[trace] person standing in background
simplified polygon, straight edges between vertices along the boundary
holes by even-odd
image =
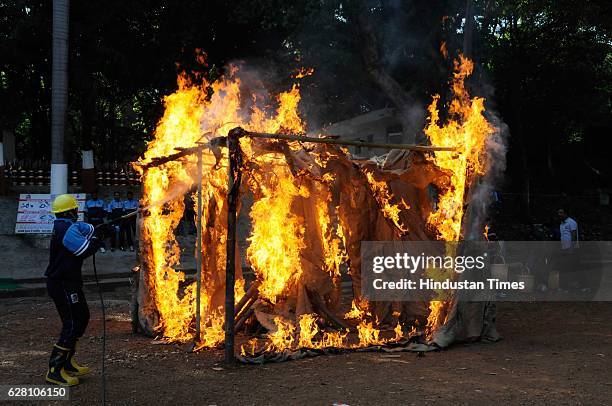
[[[563,271],[560,275],[560,284],[563,289],[569,289],[579,287],[586,289],[585,275],[579,270],[579,258],[578,254],[579,240],[578,223],[568,215],[568,211],[561,207],[557,212],[559,220],[559,237],[561,245],[561,260],[562,264],[561,268]]]
[[[120,192],[116,191],[113,194],[113,199],[107,206],[107,216],[109,221],[115,220],[119,218],[125,214]],[[120,224],[113,223],[113,231],[111,234],[111,252],[117,247],[117,241],[119,238],[119,244],[122,251],[125,249],[125,243],[122,236],[120,232]]]
[[[99,198],[97,191],[91,192],[90,199],[86,200],[85,207],[85,213],[86,221],[91,224],[95,227],[103,223],[106,216],[105,204],[104,200]],[[104,241],[101,241],[100,246],[100,251],[104,254],[106,250],[106,247]]]
[[[124,220],[121,224],[121,237],[123,241],[126,241],[130,248],[130,251],[134,252],[134,243],[136,232],[136,216],[134,216]],[[126,215],[133,212],[138,210],[139,201],[133,197],[133,191],[127,191],[127,199],[123,201],[123,205],[124,211]]]
[[[579,243],[578,226],[575,220],[568,216],[567,210],[560,208],[557,213],[560,220],[559,235],[560,233],[561,249],[564,250],[571,249],[579,247]]]

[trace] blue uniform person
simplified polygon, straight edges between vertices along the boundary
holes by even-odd
[[[123,204],[120,193],[116,191],[113,194],[113,199],[107,206],[107,217],[109,221],[116,220],[121,217],[125,214]],[[113,226],[113,231],[111,234],[111,252],[117,247],[117,242],[118,236],[121,250],[124,250],[125,244],[123,237],[120,233],[120,224],[116,223]]]
[[[134,216],[126,219],[120,224],[121,230],[121,239],[126,242],[130,246],[130,250],[134,252],[134,239],[136,231],[136,217]],[[137,211],[139,203],[138,200],[134,199],[133,192],[129,191],[127,193],[127,199],[123,201],[123,205],[124,213],[127,214]]]
[[[104,200],[99,198],[97,192],[92,192],[90,199],[87,200],[85,204],[85,211],[86,221],[91,224],[95,227],[103,223],[106,216],[106,209]],[[106,248],[103,240],[100,249],[103,254]]]
[[[104,232],[103,227],[97,230],[90,224],[77,221],[78,215],[78,205],[76,200],[72,195],[64,194],[56,197],[52,204],[52,212],[56,215],[50,246],[49,264],[45,273],[48,293],[55,305],[61,320],[62,326],[59,338],[52,351],[49,361],[49,367],[45,381],[64,386],[72,386],[79,383],[78,376],[89,373],[89,368],[77,365],[74,356],[77,341],[83,334],[87,327],[90,315],[88,306],[82,288],[82,268],[83,260],[94,253],[100,246],[101,233]]]

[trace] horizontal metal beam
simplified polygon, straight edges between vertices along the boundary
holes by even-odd
[[[241,129],[241,136],[254,138],[286,140],[293,141],[339,145],[386,149],[410,150],[423,152],[446,151],[456,151],[455,147],[443,147],[407,144],[396,144],[378,143],[341,139],[334,136],[324,136],[328,138],[311,137],[299,135],[275,134],[246,131]],[[150,162],[140,166],[145,169],[162,165],[168,162],[177,160],[185,156],[192,155],[203,149],[226,146],[226,141],[227,137],[222,136],[213,138],[207,143],[200,143],[196,146],[188,148],[175,148],[179,152],[168,156],[152,158]]]
[[[381,143],[365,142],[357,140],[350,140],[335,138],[325,138],[301,136],[296,135],[276,134],[263,133],[244,131],[244,136],[255,138],[276,139],[288,140],[306,142],[353,146],[387,149],[411,150],[424,152],[441,151],[454,151],[455,147],[442,147],[418,145],[406,144],[393,144]]]

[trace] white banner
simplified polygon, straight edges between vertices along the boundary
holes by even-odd
[[[52,199],[50,194],[20,194],[15,231],[16,234],[51,234],[55,218],[54,214],[50,212]],[[79,221],[84,220],[84,211],[86,196],[85,194],[73,194],[78,203],[78,211]]]

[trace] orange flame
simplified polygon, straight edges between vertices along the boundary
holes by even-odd
[[[314,314],[304,314],[299,317],[299,334],[298,347],[303,348],[311,348],[316,347],[312,340],[316,336],[319,331],[319,329],[316,323],[316,318]]]
[[[297,72],[293,77],[296,79],[300,79],[305,77],[313,75],[314,71],[314,68],[300,68]]]
[[[377,181],[371,171],[365,171],[365,175],[377,201],[378,202],[385,217],[392,221],[399,231],[403,234],[408,233],[408,228],[400,222],[400,214],[401,210],[399,206],[391,203],[392,195],[385,181]],[[402,201],[402,205],[407,208],[409,207],[406,203]]]
[[[358,331],[359,341],[358,347],[366,347],[372,345],[380,345],[385,344],[386,340],[379,338],[380,334],[380,330],[374,327],[372,322],[366,322],[364,319],[357,327]]]
[[[440,52],[443,56],[445,60],[446,59],[448,58],[448,53],[447,46],[445,41],[442,41],[440,47]]]
[[[281,153],[253,154],[254,144],[248,139],[241,139],[241,145],[251,163],[259,167],[259,171],[250,171],[246,181],[256,198],[249,213],[252,223],[246,256],[259,282],[259,297],[274,304],[289,292],[301,275],[301,252],[306,248],[304,219],[291,211],[295,201],[317,195],[316,220],[323,246],[325,271],[336,280],[340,275],[340,266],[347,258],[344,248],[344,230],[333,222],[334,213],[329,192],[323,185],[312,186],[312,190],[296,181]],[[180,249],[174,232],[180,221],[184,210],[183,195],[197,185],[195,157],[191,156],[143,172],[143,197],[145,205],[150,205],[150,216],[144,217],[142,226],[143,256],[148,268],[148,284],[159,319],[156,329],[170,340],[185,341],[194,338],[196,286],[178,268],[180,260]],[[181,76],[178,80],[178,91],[164,99],[165,112],[137,169],[154,158],[172,154],[177,147],[194,147],[206,133],[208,138],[227,133],[232,127],[241,126],[248,130],[272,133],[304,133],[305,124],[298,114],[300,94],[297,84],[277,97],[278,107],[272,112],[256,107],[244,114],[240,97],[240,82],[233,68],[226,77],[212,84],[194,85]],[[456,241],[460,239],[466,197],[474,180],[486,170],[484,152],[486,139],[494,130],[484,117],[484,99],[470,96],[463,83],[473,70],[473,63],[462,56],[456,62],[452,85],[453,92],[448,121],[441,125],[438,108],[439,96],[435,96],[429,108],[429,122],[424,131],[433,145],[455,147],[455,152],[436,151],[430,159],[441,168],[451,172],[451,187],[440,196],[435,210],[427,220],[440,240]],[[196,338],[200,348],[216,346],[223,338],[224,312],[217,293],[225,289],[217,271],[225,268],[226,233],[222,222],[227,183],[227,151],[223,150],[219,167],[213,168],[217,158],[210,152],[204,153],[203,178],[203,213],[197,220],[210,233],[203,245],[200,336]],[[279,317],[275,318],[276,332],[270,333],[266,351],[283,351],[294,346],[308,348],[349,347],[379,345],[389,341],[380,337],[380,331],[370,322],[366,322],[368,303],[354,300],[345,318],[361,320],[358,326],[359,344],[347,344],[348,331],[321,332],[313,314],[305,314],[298,318],[299,337],[296,341],[296,325]],[[367,181],[384,215],[403,234],[409,230],[400,220],[401,209],[409,209],[409,204],[400,197],[394,197],[385,182],[377,180],[372,172],[364,171]],[[427,327],[430,333],[443,322],[444,301],[431,301]],[[238,278],[235,290],[236,302],[244,295],[244,280]],[[404,337],[400,323],[394,329],[396,341]],[[316,157],[317,164],[323,166],[328,158],[322,154]],[[325,173],[323,181],[332,182],[331,174]],[[250,353],[255,354],[257,341],[251,344]],[[299,143],[288,143],[289,148],[299,148]]]
[[[180,147],[193,147],[206,133],[208,138],[226,133],[233,127],[240,126],[252,130],[271,132],[286,131],[303,132],[304,125],[297,111],[300,98],[298,85],[277,97],[278,107],[272,115],[254,106],[249,116],[241,113],[240,80],[234,76],[238,70],[232,66],[227,76],[214,83],[192,84],[183,76],[178,77],[178,91],[164,98],[165,111],[144,156],[135,166],[143,175],[143,200],[145,205],[150,205],[150,215],[143,218],[142,230],[143,254],[148,270],[149,285],[159,320],[156,330],[169,340],[186,341],[194,337],[195,283],[187,281],[183,272],[176,270],[180,260],[180,249],[174,233],[184,211],[183,195],[197,183],[195,163],[197,158],[191,156],[143,171],[141,167],[157,157],[173,154]],[[282,215],[288,213],[293,197],[305,192],[294,187],[289,193],[284,193],[295,183],[287,167],[282,173],[275,169],[275,178],[259,179],[265,202],[280,210],[273,210],[256,204],[251,214],[254,221],[253,232],[249,240],[251,244],[247,253],[262,283],[260,290],[272,300],[280,293],[299,265],[298,259],[302,226],[296,217],[287,223]],[[223,150],[219,167],[212,169],[216,159],[211,152],[204,152],[203,179],[203,213],[199,220],[204,228],[212,230],[211,241],[203,241],[203,262],[201,300],[201,334],[198,338],[199,347],[213,347],[223,338],[223,312],[215,292],[223,291],[223,282],[213,270],[225,268],[225,239],[224,224],[208,224],[209,218],[221,219],[227,184],[227,151]],[[244,280],[238,278],[235,289],[236,302],[244,295]],[[262,162],[270,165],[275,156],[261,157]],[[249,140],[243,140],[242,147],[249,151]],[[275,220],[269,217],[269,213],[279,213]],[[283,252],[285,248],[292,249],[292,255]],[[282,240],[287,241],[286,245],[278,244]],[[209,98],[209,86],[213,92]]]
[[[394,341],[400,341],[403,337],[403,332],[402,327],[399,321],[398,322],[395,328],[394,329],[395,336]]]
[[[347,312],[344,316],[345,319],[362,319],[364,315],[369,314],[361,308],[368,309],[368,303],[366,299],[362,299],[360,302],[355,299],[352,300],[352,306],[351,310]]]
[[[466,194],[476,177],[485,173],[486,167],[486,139],[496,131],[484,116],[484,99],[479,97],[471,98],[465,86],[465,80],[473,71],[474,66],[472,61],[460,55],[459,60],[455,61],[455,71],[453,75],[452,86],[453,97],[450,104],[448,121],[441,125],[438,108],[439,96],[435,95],[429,107],[429,122],[424,131],[433,145],[444,147],[455,147],[456,151],[435,151],[433,157],[433,162],[440,167],[451,172],[451,187],[439,197],[437,208],[429,217],[428,222],[438,233],[438,238],[445,241],[456,241],[460,240]],[[444,305],[442,301],[431,301],[427,327],[431,332],[443,322],[441,315]]]
[[[275,332],[268,334],[268,337],[270,341],[265,351],[277,352],[281,352],[287,350],[291,348],[295,339],[294,338],[295,327],[290,321],[286,321],[279,317],[275,317],[274,322],[277,328]]]

